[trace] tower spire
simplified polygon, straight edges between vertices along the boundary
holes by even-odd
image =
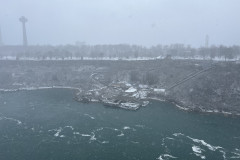
[[[23,16],[19,18],[19,20],[22,24],[23,38],[23,46],[27,46],[28,44],[27,39],[26,28],[25,24],[28,20]]]

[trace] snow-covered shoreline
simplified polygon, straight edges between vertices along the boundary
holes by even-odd
[[[111,57],[63,57],[65,58],[59,57],[46,57],[43,59],[44,58],[34,57],[25,57],[7,56],[2,56],[4,57],[0,57],[0,60],[20,61],[68,61],[85,60],[110,61],[116,61],[120,60],[127,61],[139,61],[154,60],[158,60],[165,59],[165,56],[151,57]],[[186,57],[174,56],[170,58],[173,60],[198,60],[205,61],[203,60],[210,61],[209,60],[222,62],[227,61],[227,62],[238,61],[240,60],[240,57],[239,57],[232,59],[226,59],[223,57],[217,57],[213,58],[209,57],[199,57],[201,56]]]
[[[234,113],[222,111],[216,110],[217,109],[211,110],[210,109],[206,110],[207,109],[194,110],[194,108],[190,107],[186,107],[175,102],[170,101],[172,100],[167,100],[162,98],[152,97],[146,97],[145,100],[150,100],[164,102],[168,102],[172,104],[177,108],[183,111],[192,112],[196,112],[196,111],[200,113],[211,114],[219,114],[227,116],[240,116],[240,113]],[[0,87],[0,92],[8,92],[25,91],[37,90],[50,89],[68,89],[77,90],[78,92],[78,93],[82,91],[80,88],[67,86],[50,86],[52,87],[47,86],[44,86],[40,87],[26,87],[15,89],[1,89]],[[128,109],[125,107],[121,107],[119,108]],[[99,101],[97,101],[97,103],[102,103]],[[94,101],[91,101],[91,103],[94,103]],[[135,109],[133,110],[138,110],[136,109]],[[135,108],[137,108],[136,106]]]
[[[50,86],[52,87],[47,86],[44,86],[40,87],[26,87],[14,89],[1,89],[0,87],[0,92],[8,92],[23,91],[37,90],[48,89],[71,89],[81,91],[81,89],[76,87],[64,86]]]

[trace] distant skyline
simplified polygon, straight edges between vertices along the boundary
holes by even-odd
[[[22,45],[22,28],[19,19],[22,16],[27,17],[28,21],[26,24],[27,33],[29,45],[46,45],[75,44],[76,41],[85,42],[92,45],[97,44],[133,44],[147,46],[161,44],[165,45],[169,44],[180,43],[196,47],[205,46],[205,39],[207,34],[209,37],[209,46],[214,45],[240,45],[240,23],[239,18],[240,12],[239,8],[240,4],[240,0],[145,0],[123,0],[119,1],[113,0],[47,0],[23,0],[19,1],[15,0],[11,0],[5,1],[1,0],[0,11],[0,25],[3,43],[7,45]]]

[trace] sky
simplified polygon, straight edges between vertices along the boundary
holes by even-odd
[[[196,47],[205,46],[205,36],[209,34],[209,45],[240,45],[240,0],[0,0],[0,27],[4,44],[13,45],[22,44],[22,27],[19,18],[24,15],[29,20],[26,24],[27,29],[28,43],[31,45],[55,45],[74,44],[78,41],[93,45],[98,44],[134,44],[146,46],[150,46],[160,44],[167,45],[169,44],[180,43]]]

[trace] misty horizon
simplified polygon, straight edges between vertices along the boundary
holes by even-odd
[[[18,45],[22,44],[22,29],[19,20],[20,16],[25,16],[29,20],[26,24],[27,34],[29,41],[29,45],[53,45],[74,44],[78,41],[91,45],[102,44],[121,44],[140,45],[148,47],[159,44],[166,45],[178,43],[198,47],[205,45],[205,36],[209,34],[209,45],[221,45],[231,46],[240,44],[240,38],[236,36],[240,34],[239,28],[240,22],[236,20],[239,13],[237,6],[240,2],[235,0],[225,1],[227,0],[215,1],[194,1],[184,0],[180,2],[178,1],[153,0],[149,1],[144,0],[136,1],[136,0],[116,2],[111,0],[106,0],[99,2],[94,0],[90,1],[79,1],[73,0],[66,2],[62,0],[57,0],[49,2],[45,0],[33,2],[29,0],[25,0],[21,2],[11,2],[13,1],[2,2],[0,9],[0,23],[2,35],[2,40],[5,45]]]

